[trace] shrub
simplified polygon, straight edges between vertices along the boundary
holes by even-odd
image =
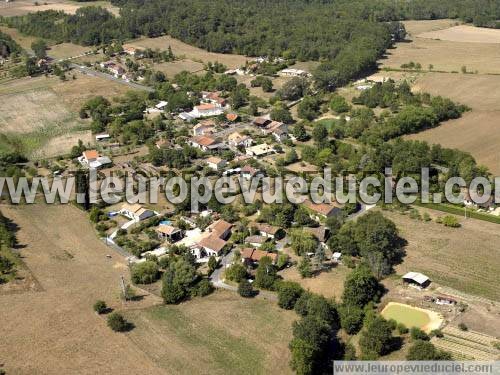
[[[304,291],[302,287],[298,283],[286,281],[279,283],[278,290],[278,304],[281,308],[289,310],[293,309],[297,301],[300,297]]]
[[[236,263],[226,269],[225,273],[225,277],[229,280],[240,283],[239,282],[246,278],[247,274],[247,272],[244,266],[240,263]]]
[[[208,295],[212,293],[214,290],[213,284],[208,280],[207,279],[203,279],[193,288],[192,293],[193,296],[198,296],[203,297]]]
[[[440,329],[435,329],[430,332],[430,337],[436,337],[440,338],[444,337],[444,335]]]
[[[253,297],[255,293],[253,289],[252,285],[248,280],[244,279],[239,282],[238,287],[238,291],[239,295],[245,298],[249,298]]]
[[[150,284],[154,282],[158,279],[160,275],[159,271],[159,267],[157,263],[149,260],[142,263],[135,264],[131,270],[131,278],[134,284]]]
[[[457,228],[461,226],[461,225],[458,221],[458,220],[455,216],[447,215],[441,219],[443,224],[444,225],[448,227]]]
[[[107,323],[108,325],[113,331],[118,332],[123,332],[127,330],[129,326],[129,324],[124,318],[121,314],[114,312],[116,313],[112,313],[108,316]]]
[[[459,329],[463,331],[468,331],[468,326],[467,328],[466,324],[462,323],[461,322],[458,326]]]
[[[415,327],[412,327],[410,330],[410,335],[413,341],[414,340],[422,340],[427,341],[429,340],[429,336],[423,331],[419,328]]]
[[[417,340],[409,349],[406,359],[412,361],[435,360],[451,360],[451,354],[447,352],[437,350],[432,343],[427,341]]]
[[[402,335],[405,334],[406,334],[410,331],[409,330],[404,324],[400,323],[399,323],[397,327],[398,333]]]
[[[97,300],[93,306],[94,311],[99,314],[102,314],[106,312],[107,310],[107,306],[105,302],[101,300]]]

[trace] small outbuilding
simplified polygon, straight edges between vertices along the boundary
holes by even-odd
[[[409,285],[420,289],[426,288],[431,282],[429,278],[427,276],[417,272],[409,272],[403,276],[403,281]]]

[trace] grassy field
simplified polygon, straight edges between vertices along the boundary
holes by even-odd
[[[291,338],[291,322],[298,318],[293,311],[285,311],[278,308],[275,303],[262,300],[253,300],[243,299],[232,292],[220,291],[210,296],[185,303],[178,306],[157,306],[144,311],[129,311],[125,314],[137,327],[128,334],[129,338],[162,368],[170,374],[196,374],[200,373],[233,374],[237,373],[252,374],[287,374],[292,372],[288,366],[289,356],[288,343]]]
[[[196,72],[203,71],[204,67],[202,63],[193,61],[188,59],[182,59],[184,60],[179,60],[171,62],[166,62],[159,64],[154,64],[154,69],[162,72],[166,74],[168,78],[173,78],[177,74],[183,71],[187,71],[192,73]]]
[[[0,16],[19,16],[39,11],[53,10],[62,11],[68,14],[73,14],[80,8],[86,6],[100,6],[105,8],[115,15],[119,15],[119,8],[111,5],[108,1],[98,1],[80,2],[64,0],[51,0],[35,5],[35,1],[16,0],[8,3],[4,2],[0,3]]]
[[[500,241],[500,235],[497,224],[471,219],[458,218],[463,227],[455,229],[445,227],[441,224],[433,222],[424,222],[412,219],[408,216],[390,212],[384,212],[385,215],[396,223],[402,237],[407,240],[406,255],[402,264],[397,266],[396,270],[400,275],[410,271],[419,271],[430,277],[432,281],[465,293],[484,297],[500,302],[500,291],[497,286],[497,280],[500,269],[500,250],[497,245]],[[438,216],[444,216],[440,212],[418,208],[422,214],[426,210],[434,219]]]
[[[105,320],[92,312],[92,304],[98,299],[103,299],[113,308],[146,308],[160,302],[157,297],[145,294],[142,300],[123,306],[119,300],[119,282],[121,274],[128,280],[128,270],[124,260],[98,240],[85,213],[70,205],[58,206],[37,205],[15,206],[2,205],[0,209],[4,215],[19,226],[17,234],[21,253],[24,262],[41,286],[42,291],[0,295],[0,315],[7,324],[2,324],[2,339],[0,343],[0,357],[8,374],[91,373],[109,373],[113,374],[134,373],[160,374],[164,373],[138,348],[123,334],[113,333],[106,325]],[[108,259],[105,254],[111,254],[112,258]]]
[[[87,124],[78,118],[78,112],[82,104],[89,98],[96,95],[102,95],[109,98],[124,93],[129,89],[125,86],[96,77],[92,77],[76,73],[76,80],[70,80],[63,82],[54,77],[40,77],[15,80],[2,84],[0,88],[0,126],[3,136],[0,140],[0,150],[7,150],[17,148],[34,157],[50,157],[67,152],[80,139],[88,143],[92,140],[90,132],[86,130]]]
[[[163,37],[151,38],[140,38],[133,40],[127,42],[124,46],[131,46],[144,49],[147,48],[165,50],[170,46],[173,52],[177,56],[182,56],[189,60],[196,62],[206,63],[210,61],[213,62],[218,61],[224,64],[229,68],[236,68],[242,66],[249,59],[244,56],[231,54],[224,54],[209,52],[182,42],[169,36],[161,36]]]
[[[35,37],[21,34],[17,29],[11,28],[4,26],[0,26],[0,31],[11,36],[23,49],[27,50],[31,50],[31,45],[35,40],[40,39]]]
[[[299,273],[296,267],[293,267],[285,269],[279,273],[285,280],[294,281],[302,285],[303,288],[312,292],[320,294],[328,298],[334,298],[338,299],[341,297],[345,280],[350,271],[348,268],[340,265],[328,271],[321,272],[320,274],[312,278],[302,278]]]

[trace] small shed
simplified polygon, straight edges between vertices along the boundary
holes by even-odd
[[[427,276],[417,272],[409,272],[403,276],[403,278],[404,282],[411,286],[417,287],[417,288],[421,289],[425,288],[429,285],[431,281],[430,280]]]

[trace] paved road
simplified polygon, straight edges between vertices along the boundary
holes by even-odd
[[[120,78],[116,78],[116,77],[110,74],[104,73],[82,65],[79,65],[72,63],[69,64],[70,67],[88,75],[102,78],[122,84],[134,89],[141,90],[149,92],[154,92],[153,88],[132,82],[128,82]]]

